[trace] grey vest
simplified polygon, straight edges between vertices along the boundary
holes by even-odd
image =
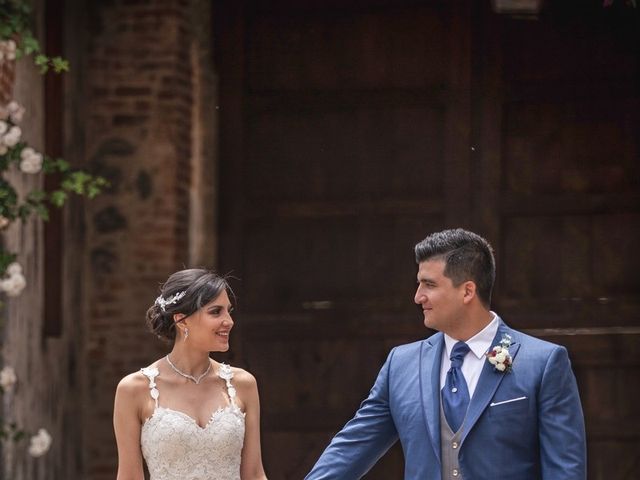
[[[462,480],[462,474],[460,468],[458,459],[460,447],[460,440],[462,432],[462,426],[457,433],[453,433],[445,417],[441,401],[440,404],[440,423],[441,459],[442,461],[441,480]]]

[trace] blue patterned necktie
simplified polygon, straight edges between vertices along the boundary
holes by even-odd
[[[468,388],[464,377],[462,373],[461,368],[465,356],[470,349],[466,343],[459,341],[453,347],[450,358],[451,362],[451,367],[447,373],[444,387],[442,389],[442,398],[444,414],[449,425],[454,433],[458,431],[463,422],[466,413],[470,398]]]

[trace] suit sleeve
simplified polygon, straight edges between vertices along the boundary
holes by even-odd
[[[558,347],[553,351],[548,360],[543,376],[539,394],[538,413],[541,471],[543,480],[586,480],[586,447],[584,419],[576,381],[572,371],[567,351],[564,347]]]
[[[304,480],[354,480],[359,479],[368,472],[381,456],[396,442],[398,435],[389,408],[389,372],[394,350],[392,350],[379,373],[367,399],[363,401],[355,415],[332,440],[318,460],[310,473],[306,476]]]

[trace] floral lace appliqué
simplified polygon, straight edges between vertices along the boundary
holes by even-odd
[[[229,366],[220,367],[219,376],[226,381],[227,389],[231,402],[228,406],[214,411],[207,425],[200,427],[195,420],[186,414],[169,408],[157,407],[151,417],[142,425],[141,438],[142,452],[148,467],[151,480],[240,480],[240,465],[245,429],[245,415],[235,403],[235,389],[231,386],[230,381],[233,375]],[[155,389],[156,372],[143,371],[153,385],[150,389]]]

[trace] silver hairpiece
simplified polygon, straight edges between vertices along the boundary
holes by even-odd
[[[181,291],[165,299],[161,296],[157,297],[155,301],[155,304],[159,305],[162,311],[166,313],[166,306],[177,303],[181,299],[186,295],[186,291]]]

